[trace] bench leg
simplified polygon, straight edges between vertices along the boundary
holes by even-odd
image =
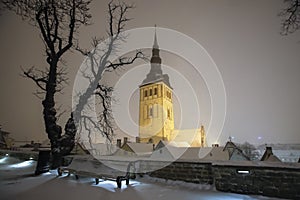
[[[121,177],[117,177],[116,181],[117,183],[118,188],[121,188],[122,182]]]
[[[62,169],[60,168],[57,169],[58,175],[58,176],[62,176]]]

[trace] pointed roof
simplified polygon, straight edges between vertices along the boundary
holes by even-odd
[[[232,158],[234,154],[235,153],[236,153],[242,157],[247,160],[250,160],[250,158],[244,154],[244,152],[236,145],[230,140],[226,143],[226,144],[224,148],[224,151],[227,150],[229,154],[229,157]]]
[[[159,53],[159,48],[156,31],[156,24],[155,26],[154,41],[152,49],[152,56],[150,61],[151,67],[150,71],[145,78],[140,86],[140,87],[146,85],[159,82],[163,82],[169,87],[172,89],[172,88],[169,81],[169,77],[167,74],[163,74],[161,67],[161,59]]]
[[[273,154],[272,147],[266,147],[266,149],[261,159],[261,161],[277,162],[281,162],[281,161],[278,157]]]
[[[155,26],[155,31],[154,40],[153,49],[159,49],[159,48],[157,40],[156,27],[156,23]]]

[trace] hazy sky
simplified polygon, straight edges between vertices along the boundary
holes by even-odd
[[[207,50],[219,69],[224,82],[227,98],[227,110],[224,128],[222,133],[221,142],[225,142],[229,135],[234,136],[234,141],[241,142],[247,141],[260,144],[267,143],[300,143],[299,125],[300,121],[300,55],[300,31],[288,36],[280,36],[280,18],[276,15],[284,6],[281,0],[190,0],[156,0],[146,1],[139,0],[135,1],[136,8],[129,13],[133,20],[128,23],[127,29],[152,26],[156,24],[160,27],[172,29],[182,32],[195,40]],[[11,132],[13,137],[20,140],[43,140],[46,136],[42,119],[42,110],[41,101],[32,94],[36,89],[32,81],[22,78],[20,66],[27,68],[32,66],[41,67],[46,66],[43,47],[38,30],[31,26],[12,13],[4,12],[0,18],[0,53],[1,57],[0,78],[0,90],[1,94],[0,111],[0,123],[5,130]],[[92,5],[93,25],[82,28],[79,34],[80,41],[83,47],[88,47],[92,36],[104,36],[107,27],[106,18],[107,1],[95,1]],[[69,68],[69,84],[57,98],[58,104],[63,104],[64,108],[70,110],[73,81],[78,68],[83,61],[83,57],[76,53],[70,53],[64,58]],[[172,64],[171,56],[166,56],[169,60],[164,59],[162,52],[163,63]],[[60,120],[64,122],[66,118],[65,114]],[[204,111],[209,117],[209,108]],[[170,76],[170,81],[174,83],[175,79]],[[146,74],[149,69],[144,69]],[[207,120],[203,119],[204,125]]]

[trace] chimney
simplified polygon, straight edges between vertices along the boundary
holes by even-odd
[[[136,143],[140,143],[140,137],[136,137]]]
[[[120,148],[121,148],[121,139],[117,139],[117,147]]]
[[[267,145],[266,150],[272,152],[272,147],[268,146]]]
[[[126,137],[124,137],[124,143],[125,145],[128,141],[128,138]]]

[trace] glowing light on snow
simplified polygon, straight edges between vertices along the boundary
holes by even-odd
[[[34,161],[32,160],[28,160],[30,161],[26,161],[19,163],[11,165],[9,166],[12,168],[23,168],[28,167],[32,165],[33,165]]]
[[[45,176],[52,175],[52,173],[50,172],[46,172],[42,174],[41,175],[41,176]]]
[[[220,196],[218,195],[220,194],[215,195],[212,194],[211,197],[207,196],[205,196],[205,200],[242,200],[245,198],[241,197],[227,196],[224,195]],[[245,199],[252,199],[249,197],[247,198]],[[198,197],[197,198],[198,200]]]
[[[94,185],[92,186],[100,187],[112,192],[116,192],[116,190],[120,189],[122,190],[127,188],[127,184],[126,186],[125,181],[122,181],[122,183],[121,188],[118,188],[117,185],[116,181],[112,181],[108,180],[102,181],[100,178],[100,182],[96,185]],[[139,181],[133,180],[129,180],[129,185],[132,187],[134,187],[138,185],[142,185],[141,184]]]
[[[7,159],[7,157],[4,157],[0,159],[0,163],[2,164],[3,162],[4,164]]]

